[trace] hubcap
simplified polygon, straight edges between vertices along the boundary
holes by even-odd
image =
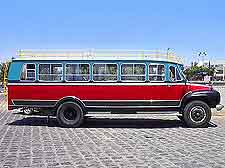
[[[69,107],[64,110],[64,115],[65,119],[66,119],[71,121],[76,119],[76,112],[73,108],[69,108]]]
[[[198,123],[203,122],[206,117],[206,113],[204,108],[200,106],[196,106],[192,108],[190,112],[190,118],[193,122]]]

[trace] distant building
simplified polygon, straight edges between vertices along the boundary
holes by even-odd
[[[214,79],[216,81],[225,81],[225,60],[223,61],[215,61],[211,63],[211,67],[214,67],[215,68]]]

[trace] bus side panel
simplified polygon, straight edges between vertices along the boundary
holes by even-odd
[[[12,99],[14,98],[12,94],[11,93],[13,89],[13,87],[16,87],[14,86],[10,86],[9,84],[8,89],[8,110],[13,110],[13,106]]]
[[[80,86],[68,85],[28,85],[30,86],[24,85],[10,85],[8,89],[9,89],[9,105],[13,105],[12,101],[19,100],[31,100],[29,101],[36,100],[45,101],[53,100],[57,101],[62,98],[68,96],[74,96],[82,101],[100,101],[109,100],[116,101],[122,100],[133,101],[137,100],[169,101],[175,101],[179,102],[183,96],[184,93],[181,91],[178,92],[178,90],[183,90],[184,85],[177,85],[168,89],[167,85],[152,86],[150,85],[139,86],[135,85],[136,86],[112,85],[105,85],[107,86],[102,85],[98,86],[94,85],[83,86],[79,85]]]
[[[8,83],[10,84],[12,82],[18,82],[20,78],[21,71],[23,64],[22,62],[12,62],[9,69],[8,78]],[[12,110],[12,102],[10,97],[11,97],[12,90],[11,88],[16,86],[12,86],[8,85],[8,109],[11,110]]]

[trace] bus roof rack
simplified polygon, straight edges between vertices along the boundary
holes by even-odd
[[[37,50],[34,49],[30,50],[18,50],[17,55],[20,57],[16,59],[23,60],[50,60],[54,59],[61,60],[151,60],[164,61],[173,62],[181,64],[183,63],[182,59],[173,52],[158,50],[129,50],[117,49],[119,50],[113,49],[76,49],[67,50],[61,49],[50,50],[48,49],[39,49]]]

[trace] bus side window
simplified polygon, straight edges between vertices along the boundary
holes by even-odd
[[[121,76],[121,80],[124,81],[145,81],[145,64],[131,64],[127,63],[129,64],[122,64],[121,69],[122,69]]]
[[[63,74],[62,70],[63,72],[62,64],[39,64],[39,80],[44,81],[61,81],[62,79]]]
[[[97,63],[93,65],[93,80],[96,81],[117,81],[117,73],[118,71],[117,64],[111,63],[101,64],[97,64]]]
[[[71,64],[66,64],[66,74],[65,72],[66,81],[89,81],[90,79],[90,69],[89,64],[81,64],[77,63],[73,63]]]
[[[182,80],[182,79],[178,70],[178,68],[176,68],[176,80],[178,81]]]
[[[149,67],[149,80],[152,81],[164,81],[165,79],[165,66],[162,64],[150,64]]]
[[[24,64],[22,70],[20,79],[23,80],[30,81],[34,81],[36,77],[36,73],[35,64]]]
[[[169,73],[170,77],[171,82],[172,81],[176,81],[176,75],[175,68],[176,67],[170,66],[169,70],[170,68],[170,73],[169,71],[170,75]]]

